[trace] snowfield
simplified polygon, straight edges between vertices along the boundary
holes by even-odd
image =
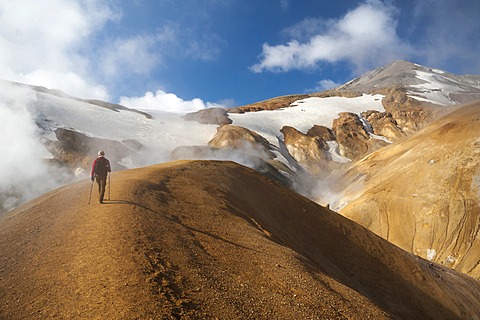
[[[409,96],[419,101],[431,103],[444,106],[456,104],[457,103],[450,98],[450,94],[458,94],[463,92],[467,92],[464,88],[466,84],[456,80],[452,77],[447,76],[445,72],[437,69],[433,69],[432,72],[427,72],[419,70],[416,70],[416,78],[425,82],[423,83],[409,86],[415,90],[408,92]],[[468,83],[468,86],[476,89],[480,89],[480,83]]]
[[[57,128],[72,129],[88,136],[121,142],[128,139],[133,139],[143,144],[149,153],[149,163],[155,163],[169,161],[170,152],[178,146],[205,146],[215,136],[217,129],[217,125],[210,125],[200,124],[194,121],[185,121],[181,114],[177,114],[160,111],[144,110],[152,116],[151,120],[138,112],[123,110],[115,111],[88,103],[38,92],[36,101],[32,104],[37,123],[46,130],[46,136],[52,140],[56,140],[53,131]],[[235,125],[247,128],[263,136],[273,145],[279,147],[278,139],[283,137],[280,131],[285,125],[291,126],[304,133],[316,124],[331,128],[333,120],[342,112],[350,112],[358,114],[367,110],[385,111],[381,102],[383,95],[364,95],[356,98],[333,97],[323,98],[312,97],[294,102],[290,108],[229,115]],[[340,162],[346,162],[345,158],[338,155],[333,156]],[[135,167],[131,163],[128,167]]]
[[[148,118],[144,115],[133,111],[123,110],[116,111],[81,101],[58,97],[43,93],[37,93],[37,100],[33,105],[33,109],[37,116],[37,121],[45,130],[52,132],[46,137],[56,141],[53,131],[58,128],[72,129],[88,136],[121,142],[128,139],[133,139],[143,144],[148,150],[156,155],[151,161],[164,162],[169,160],[170,151],[181,145],[206,145],[216,132],[217,125],[203,125],[196,122],[187,122],[182,119],[182,115],[159,111],[147,110],[152,117]]]
[[[364,94],[363,96],[354,98],[336,97],[318,98],[320,97],[312,97],[296,101],[289,108],[273,110],[268,110],[239,114],[231,114],[229,115],[233,122],[233,125],[245,127],[256,132],[264,137],[272,144],[278,146],[278,137],[282,136],[280,130],[285,126],[291,126],[304,133],[315,125],[321,125],[332,129],[333,119],[338,118],[338,114],[342,112],[351,112],[357,114],[368,110],[385,111],[382,102],[383,95],[370,95]]]

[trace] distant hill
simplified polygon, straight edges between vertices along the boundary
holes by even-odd
[[[90,180],[83,180],[55,190],[0,216],[0,319],[158,319],[347,319],[478,319],[480,283],[472,278],[405,252],[353,222],[244,167],[232,162],[198,161],[168,163],[139,169],[114,172],[111,177],[110,199],[103,205],[98,204],[95,188],[89,205]]]

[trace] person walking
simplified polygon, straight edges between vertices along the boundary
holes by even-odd
[[[98,157],[94,161],[92,165],[91,178],[92,182],[96,179],[98,185],[99,195],[99,203],[103,203],[104,196],[107,182],[107,177],[111,170],[110,164],[109,160],[105,158],[105,153],[102,149],[98,153]]]

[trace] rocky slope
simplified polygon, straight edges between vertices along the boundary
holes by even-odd
[[[266,139],[254,132],[243,127],[229,125],[218,127],[217,134],[209,141],[207,146],[182,146],[175,149],[171,152],[170,157],[173,160],[228,160],[243,164],[253,168],[258,172],[291,188],[292,182],[285,174],[294,175],[293,171],[287,166],[280,162],[274,159],[277,148],[269,143]]]
[[[480,283],[471,278],[405,252],[349,220],[318,205],[247,168],[234,163],[206,161],[169,163],[141,169],[114,172],[111,178],[111,198],[103,205],[97,204],[95,195],[88,205],[90,183],[87,179],[55,190],[0,217],[0,319],[201,319],[346,319],[479,319]]]
[[[351,219],[358,222],[389,241],[408,251],[476,277],[480,279],[480,139],[479,135],[480,121],[480,102],[461,107],[432,123],[424,129],[404,140],[374,153],[355,164],[348,172],[340,188],[346,187],[344,202],[352,201],[339,212]],[[360,189],[348,191],[360,185]]]

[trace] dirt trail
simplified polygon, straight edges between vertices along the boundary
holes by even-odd
[[[397,318],[448,319],[475,318],[480,299],[480,284],[473,279],[426,262],[402,251],[363,228],[266,179],[254,171],[229,162],[198,161],[194,162],[178,162],[113,173],[111,199],[101,206],[94,194],[91,205],[87,205],[90,181],[82,181],[59,189],[0,216],[0,319],[317,319],[384,319]]]
[[[142,271],[137,268],[144,258],[135,251],[134,227],[127,206],[100,205],[97,200],[87,205],[89,185],[83,182],[60,189],[43,198],[19,208],[2,220],[2,235],[0,246],[3,273],[7,273],[8,277],[0,279],[2,286],[1,296],[3,306],[14,311],[6,318],[31,318],[90,319],[121,318],[128,318],[134,309],[155,304],[153,299],[138,303],[137,291],[150,291],[150,285],[144,281]]]

